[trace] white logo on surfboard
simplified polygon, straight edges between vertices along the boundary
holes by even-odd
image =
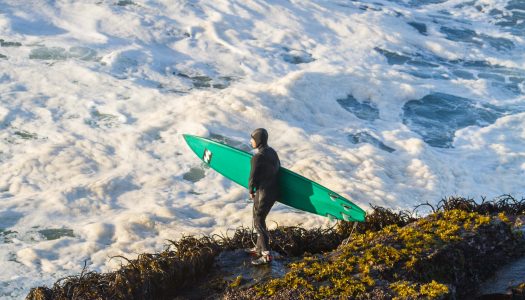
[[[212,152],[207,149],[205,149],[203,157],[204,162],[208,164],[211,162],[212,156]]]

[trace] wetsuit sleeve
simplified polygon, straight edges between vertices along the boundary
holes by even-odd
[[[248,189],[249,189],[250,194],[251,193],[258,189],[259,185],[258,171],[260,163],[261,163],[261,159],[260,155],[256,154],[251,159],[251,166]]]

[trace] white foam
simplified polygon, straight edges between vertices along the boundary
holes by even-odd
[[[380,0],[377,4],[351,1],[224,1],[135,1],[135,5],[119,6],[112,2],[84,3],[73,1],[28,5],[6,0],[0,10],[0,39],[22,43],[21,47],[0,47],[0,85],[0,228],[17,232],[4,235],[0,251],[0,298],[22,299],[33,286],[52,283],[60,277],[79,273],[86,261],[90,270],[109,271],[118,267],[121,261],[109,258],[118,254],[133,258],[139,253],[161,251],[168,239],[175,240],[186,234],[226,233],[239,226],[251,226],[251,203],[245,190],[207,168],[203,179],[193,183],[183,179],[183,174],[202,164],[183,142],[182,133],[205,135],[216,133],[247,143],[250,131],[261,126],[270,131],[270,144],[278,151],[283,165],[348,197],[365,209],[370,203],[403,210],[425,201],[433,203],[450,194],[491,197],[506,193],[523,194],[525,120],[524,113],[506,116],[485,127],[470,126],[457,131],[452,149],[432,148],[402,122],[403,104],[433,92],[442,92],[497,105],[523,105],[523,96],[508,94],[492,86],[490,80],[440,80],[417,78],[390,64],[375,48],[412,54],[422,53],[448,60],[486,61],[511,68],[524,68],[524,38],[503,33],[483,11],[453,8],[461,0],[415,8]],[[516,47],[506,52],[446,39],[435,21],[437,14],[440,22],[451,27],[464,26],[480,32],[510,39]],[[278,203],[268,217],[268,226],[302,224],[307,227],[326,225],[328,219],[292,210]],[[336,101],[349,95],[378,107],[380,120],[364,121],[341,107]],[[347,136],[362,131],[368,131],[396,152],[389,153],[367,143],[352,144]],[[47,241],[43,229],[72,230],[73,235]],[[34,49],[42,48],[44,54],[63,53],[53,60],[28,59]],[[427,24],[428,36],[423,36],[406,23],[414,20]],[[482,0],[487,9],[504,9],[505,0]],[[441,10],[449,11],[453,16],[443,17]]]

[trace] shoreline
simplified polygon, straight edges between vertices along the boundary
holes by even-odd
[[[358,225],[347,244],[342,242],[351,235],[352,225],[343,221],[330,228],[316,228],[307,230],[300,227],[278,227],[270,231],[272,248],[280,257],[264,276],[247,276],[246,258],[238,249],[249,248],[256,232],[244,227],[238,228],[233,237],[217,236],[197,238],[189,236],[173,242],[164,252],[153,254],[140,254],[136,260],[127,260],[128,264],[113,272],[101,273],[84,271],[79,275],[60,280],[52,287],[34,287],[25,299],[70,299],[74,298],[131,299],[193,299],[200,298],[217,299],[288,299],[293,296],[313,299],[347,297],[362,299],[410,299],[414,298],[449,299],[474,295],[482,282],[490,277],[502,263],[525,256],[525,241],[521,227],[525,218],[525,199],[517,200],[508,195],[478,204],[471,199],[452,197],[442,200],[428,216],[418,217],[407,211],[394,212],[389,209],[374,206],[366,222]],[[237,271],[242,275],[228,274],[227,269]],[[221,259],[228,262],[221,267]],[[453,277],[447,275],[452,270]]]

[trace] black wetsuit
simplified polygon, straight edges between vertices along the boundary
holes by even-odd
[[[255,140],[258,152],[251,158],[251,169],[249,181],[249,190],[251,194],[255,192],[253,211],[253,215],[254,227],[258,234],[257,244],[256,247],[258,251],[269,251],[269,239],[265,221],[267,215],[279,196],[278,179],[278,174],[280,166],[280,162],[277,154],[272,148],[267,145],[268,135],[265,129],[260,128],[255,130],[251,136]]]

